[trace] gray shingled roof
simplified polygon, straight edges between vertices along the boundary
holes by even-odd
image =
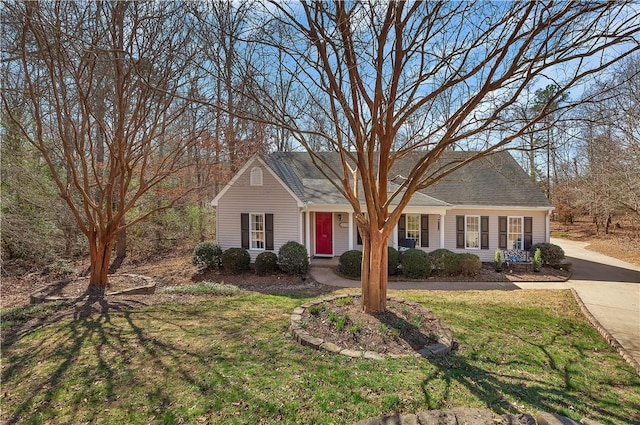
[[[534,185],[526,174],[508,152],[501,152],[471,162],[414,195],[409,205],[418,206],[444,206],[455,205],[478,206],[530,207],[551,207],[550,203],[538,187]],[[313,163],[307,152],[278,152],[261,156],[265,162],[302,201],[318,205],[345,205],[346,201],[335,188],[322,174]],[[389,178],[399,175],[406,176],[421,157],[420,152],[414,152],[396,163]],[[447,151],[441,156],[436,164],[428,170],[434,171],[439,167],[469,159],[475,153]],[[334,167],[340,170],[339,155],[334,152],[322,152],[320,157]],[[392,192],[398,186],[390,181],[389,187]]]

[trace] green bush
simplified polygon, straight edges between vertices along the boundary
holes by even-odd
[[[440,275],[455,275],[460,273],[460,259],[457,254],[447,249],[442,248],[432,251],[429,255],[432,266]]]
[[[423,250],[413,248],[415,249],[410,249],[402,253],[400,260],[402,271],[407,277],[419,279],[427,277],[431,271],[431,264],[429,256]]]
[[[529,251],[532,256],[534,256],[536,249],[540,249],[541,255],[542,263],[555,267],[560,266],[565,257],[565,254],[562,248],[557,245],[549,243],[537,243],[531,247]]]
[[[275,272],[278,268],[278,259],[277,255],[273,252],[269,251],[264,251],[259,254],[256,258],[255,263],[255,270],[258,275],[262,275],[269,274]]]
[[[460,253],[462,254],[457,254],[460,273],[467,276],[475,276],[479,272],[482,267],[482,263],[480,259],[477,255],[470,253]]]
[[[278,254],[278,265],[283,272],[290,274],[306,274],[309,268],[309,260],[307,251],[305,247],[299,243],[294,241],[289,241],[280,248]]]
[[[235,273],[239,273],[249,270],[251,258],[247,250],[243,248],[229,248],[223,252],[222,257],[222,266],[226,269]]]
[[[352,277],[361,277],[362,257],[362,252],[358,250],[351,250],[345,252],[340,256],[339,261],[339,266],[340,272],[347,276]]]
[[[536,248],[534,256],[533,259],[533,268],[535,272],[539,272],[541,270],[542,264],[542,257],[540,248]]]
[[[400,253],[394,248],[390,246],[389,248],[388,246],[388,275],[394,275],[397,273],[399,264],[400,262]]]
[[[213,268],[217,268],[221,266],[222,249],[215,242],[207,241],[198,244],[195,248],[192,255],[192,264],[202,269]]]
[[[494,255],[494,267],[496,271],[501,271],[503,266],[502,252],[500,248],[496,248]]]

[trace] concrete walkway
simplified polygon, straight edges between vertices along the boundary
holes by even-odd
[[[640,267],[586,249],[587,243],[552,238],[551,242],[562,247],[568,260],[573,264],[573,274],[571,279],[566,282],[427,282],[388,282],[388,290],[506,290],[529,289],[574,289],[583,302],[587,310],[602,326],[610,334],[615,338],[636,362],[640,364]],[[332,269],[337,265],[337,259],[313,259],[310,274],[316,281],[331,286],[351,288],[360,288],[360,282],[343,278],[335,274]]]

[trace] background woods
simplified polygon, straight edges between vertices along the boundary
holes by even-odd
[[[251,155],[280,149],[338,150],[346,160],[335,170],[315,160],[357,211],[377,211],[357,221],[361,234],[369,241],[368,264],[385,264],[384,253],[371,250],[385,241],[410,193],[438,178],[423,172],[446,149],[474,149],[482,155],[508,148],[556,205],[555,219],[568,223],[585,216],[599,234],[640,227],[640,68],[637,13],[622,4],[487,4],[390,3],[373,8],[363,3],[282,3],[205,1],[186,4],[175,2],[8,2],[3,4],[2,95],[2,255],[4,263],[22,261],[35,269],[59,258],[90,254],[92,285],[103,286],[111,261],[129,255],[151,254],[215,237],[210,200]],[[407,155],[421,155],[420,166],[406,172],[407,180],[390,190],[384,172]],[[372,268],[362,275],[377,283],[387,273]],[[363,206],[357,196],[359,189],[366,195]]]

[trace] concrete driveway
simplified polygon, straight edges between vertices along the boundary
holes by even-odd
[[[575,289],[589,311],[600,323],[627,351],[636,361],[640,364],[640,266],[621,261],[586,249],[587,243],[560,239],[551,238],[551,242],[562,247],[569,261],[573,263],[573,274],[567,284]]]

